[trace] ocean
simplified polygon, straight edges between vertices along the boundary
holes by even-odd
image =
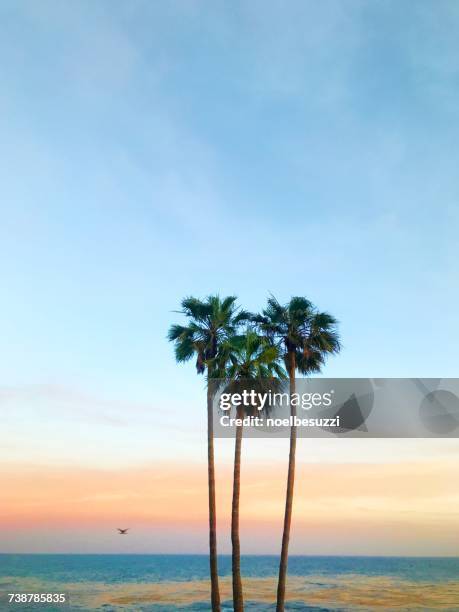
[[[3,554],[0,558],[0,590],[2,594],[0,609],[22,611],[97,610],[108,612],[120,610],[167,612],[179,610],[200,611],[209,610],[208,557],[199,555],[38,555]],[[449,610],[459,611],[459,558],[428,558],[291,556],[289,562],[289,573],[287,610]],[[263,611],[274,610],[278,564],[278,556],[245,556],[241,559],[246,609]],[[70,601],[64,605],[21,603],[8,603],[8,593],[66,593]],[[231,557],[222,555],[219,559],[219,572],[221,576],[222,610],[231,611]]]

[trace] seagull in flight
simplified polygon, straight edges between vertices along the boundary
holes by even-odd
[[[117,528],[120,535],[126,535],[128,530],[130,529],[128,528],[125,529]]]

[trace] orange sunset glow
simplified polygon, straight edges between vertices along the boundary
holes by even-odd
[[[43,549],[55,550],[58,539],[75,530],[87,530],[103,550],[119,550],[120,542],[107,536],[121,523],[132,527],[132,536],[126,551],[163,548],[165,552],[173,551],[179,538],[185,549],[199,542],[200,549],[205,550],[206,510],[206,479],[205,466],[197,462],[185,465],[161,463],[149,466],[125,469],[93,469],[78,467],[34,467],[30,465],[11,465],[3,470],[0,479],[3,496],[0,519],[12,534],[36,532],[36,544]],[[438,553],[453,554],[459,547],[459,516],[450,510],[458,505],[457,462],[443,458],[436,462],[402,462],[387,464],[298,464],[296,504],[294,518],[294,554],[349,551],[354,554]],[[274,552],[281,524],[285,469],[276,462],[276,466],[246,465],[243,469],[243,493],[241,499],[241,515],[244,519],[243,544],[246,552]],[[231,470],[229,465],[221,465],[218,471],[219,530],[223,553],[228,550],[228,529],[230,518]]]

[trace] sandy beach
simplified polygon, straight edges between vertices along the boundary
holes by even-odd
[[[451,581],[440,584],[402,580],[390,577],[372,577],[346,574],[334,577],[320,575],[303,577],[296,576],[290,577],[288,584],[287,601],[337,610],[350,609],[368,610],[373,609],[399,609],[408,610],[433,609],[452,610],[456,609],[459,601],[459,581]],[[71,583],[61,584],[60,589],[69,593],[71,608],[91,610],[108,609],[112,610],[147,609],[143,606],[161,609],[162,606],[175,607],[192,606],[196,611],[196,604],[202,603],[204,610],[209,599],[210,588],[208,580],[196,580],[192,581],[171,581],[149,584],[132,582],[117,584],[110,584],[102,582]],[[244,595],[247,602],[258,603],[264,607],[273,604],[277,581],[277,576],[263,578],[245,578],[244,583]],[[222,577],[220,582],[222,601],[231,602],[231,577]],[[38,580],[23,578],[21,587],[24,591],[42,589],[43,585]],[[2,577],[0,587],[9,581],[8,577]]]

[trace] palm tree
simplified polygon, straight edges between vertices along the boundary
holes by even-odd
[[[285,371],[278,362],[280,355],[277,347],[268,341],[266,337],[258,335],[255,331],[248,329],[245,334],[233,337],[222,347],[220,358],[223,369],[219,375],[226,381],[225,392],[236,393],[251,389],[261,392],[276,386],[276,382],[286,378]],[[234,612],[242,612],[244,608],[240,564],[240,545],[239,520],[241,457],[243,430],[243,425],[237,425],[235,441],[231,527],[232,555],[232,569],[233,603]],[[255,403],[249,407],[243,406],[237,406],[237,418],[260,413]]]
[[[211,595],[212,611],[220,612],[220,599],[218,577],[216,525],[215,478],[214,453],[213,414],[213,402],[214,388],[213,381],[215,377],[214,366],[219,349],[223,343],[236,334],[239,325],[248,318],[248,313],[241,310],[236,306],[236,297],[230,296],[222,299],[217,295],[211,295],[204,300],[200,300],[194,297],[188,297],[182,300],[180,313],[184,315],[188,321],[187,325],[171,325],[168,334],[168,340],[174,343],[176,361],[182,363],[196,357],[196,369],[198,374],[206,374],[207,382],[207,424],[209,523],[210,572],[211,584]]]
[[[336,318],[326,312],[319,312],[311,302],[303,297],[294,297],[285,305],[281,305],[272,295],[262,315],[256,315],[253,319],[272,342],[278,342],[283,354],[289,377],[289,385],[290,397],[295,393],[295,374],[297,369],[303,375],[320,372],[328,355],[339,353],[340,344]],[[285,594],[289,544],[295,476],[295,460],[297,435],[296,426],[290,428],[290,444],[282,545],[279,569],[276,612],[283,612],[285,605]],[[290,401],[290,412],[292,417],[296,417],[296,406]]]

